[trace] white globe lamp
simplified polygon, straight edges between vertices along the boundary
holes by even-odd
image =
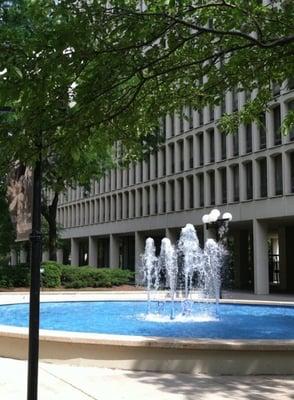
[[[211,222],[216,222],[219,217],[221,214],[219,210],[217,209],[213,209],[210,213],[210,218]]]
[[[222,218],[227,220],[231,221],[232,219],[233,218],[231,213],[227,212],[225,212],[222,216]]]
[[[204,214],[206,215],[203,215],[202,220],[203,224],[207,224],[210,223],[210,216],[208,214]]]

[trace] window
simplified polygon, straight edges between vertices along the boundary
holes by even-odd
[[[190,105],[188,110],[189,114],[188,116],[189,120],[189,129],[193,129],[193,109],[191,105]]]
[[[172,114],[170,115],[171,125],[171,136],[174,136],[175,134],[175,125],[174,118],[174,114]]]
[[[288,102],[287,106],[288,110],[288,112],[290,111],[294,111],[294,100],[290,100],[292,101]],[[294,128],[293,126],[289,132],[289,139],[292,141],[294,141]]]
[[[182,210],[184,209],[184,183],[183,179],[179,179],[178,181],[179,195],[179,209]]]
[[[237,130],[237,132],[233,134],[233,155],[235,156],[239,155],[239,133]]]
[[[240,198],[239,193],[239,167],[240,166],[236,165],[234,166],[233,167],[233,199],[235,202],[239,201]]]
[[[249,162],[245,164],[246,178],[246,192],[247,200],[251,200],[253,197],[253,183],[252,166],[252,162]]]
[[[246,124],[245,128],[246,134],[246,152],[248,153],[252,152],[252,125],[250,124]]]
[[[154,170],[155,174],[155,178],[159,177],[158,176],[158,160],[159,154],[157,151],[154,155],[154,159],[155,165]]]
[[[203,124],[203,111],[201,108],[199,111],[198,109],[199,119],[199,126],[202,126]]]
[[[282,157],[283,156],[279,155],[275,157],[274,158],[275,176],[275,194],[278,195],[282,195],[283,193],[283,182],[282,163]]]
[[[266,118],[265,113],[261,113],[259,121],[259,148],[262,149],[266,148]]]
[[[153,188],[154,204],[154,213],[157,214],[158,212],[158,187],[159,186],[155,185],[151,188]]]
[[[161,185],[162,193],[162,212],[165,213],[166,211],[166,184],[164,181]]]
[[[175,190],[174,190],[175,188],[174,181],[170,181],[169,184],[170,188],[170,192],[171,200],[170,198],[171,210],[169,211],[174,211],[175,209]]]
[[[175,152],[174,143],[173,143],[169,145],[170,157],[170,172],[173,173],[175,172],[175,159],[174,161],[175,156]]]
[[[166,117],[163,117],[162,120],[162,131],[163,137],[166,137]]]
[[[223,96],[221,100],[221,105],[220,103],[221,111],[221,115],[224,115],[226,112],[226,105],[225,96]]]
[[[204,148],[203,133],[201,133],[198,135],[198,139],[199,147],[198,145],[199,153],[199,162],[200,166],[202,166],[204,162]]]
[[[189,155],[189,168],[193,168],[194,164],[193,149],[193,136],[190,136],[187,140]]]
[[[202,207],[204,206],[204,177],[203,173],[197,175],[198,179],[199,189],[199,206]]]
[[[210,205],[214,205],[215,203],[215,173],[214,171],[210,171],[208,174],[209,176],[210,194]]]
[[[221,158],[222,160],[226,159],[226,134],[224,133],[220,133],[221,135]]]
[[[213,129],[207,132],[207,133],[209,141],[210,155],[210,162],[214,162],[215,160],[215,153],[214,136],[214,131]]]
[[[277,145],[281,144],[281,117],[280,104],[273,109],[273,119],[274,137],[274,144]]]
[[[222,168],[220,171],[221,179],[221,186],[222,202],[223,204],[227,203],[227,175],[226,168]]]
[[[193,208],[194,206],[194,182],[193,177],[192,175],[187,177],[188,186],[189,200],[189,208]]]
[[[164,177],[166,174],[166,148],[165,146],[162,150],[162,164],[163,170],[162,172]]]
[[[209,115],[210,121],[213,121],[214,119],[214,105],[210,105],[209,108]]]
[[[234,111],[238,111],[238,93],[237,88],[234,88],[232,91],[232,110]]]
[[[293,151],[290,155],[290,170],[291,184],[291,188],[290,186],[291,193],[294,193],[294,153]]]
[[[184,118],[182,113],[179,114],[180,129],[180,133],[183,133],[184,131]]]
[[[260,197],[267,197],[267,162],[266,158],[262,158],[264,159],[259,160],[260,182]]]
[[[180,171],[183,171],[184,169],[184,150],[183,141],[179,141],[178,143],[179,149],[178,147],[179,151],[179,157]]]

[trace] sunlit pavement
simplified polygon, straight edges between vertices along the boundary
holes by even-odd
[[[213,377],[205,375],[171,374],[165,374],[104,369],[92,367],[81,367],[66,365],[59,365],[40,363],[39,380],[39,400],[84,400],[89,399],[102,400],[184,400],[209,399],[213,400],[226,399],[234,400],[243,399],[278,399],[294,399],[294,377],[271,376],[229,377]],[[26,399],[26,383],[27,363],[23,361],[0,358],[0,399],[10,400]]]

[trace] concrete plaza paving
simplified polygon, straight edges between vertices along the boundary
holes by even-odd
[[[172,374],[127,371],[89,367],[79,367],[75,366],[40,363],[39,374],[39,400],[46,400],[103,400],[212,400],[254,400],[269,399],[273,400],[294,399],[294,377],[286,376],[215,377],[204,375]],[[0,358],[0,398],[7,400],[17,400],[26,399],[26,385],[27,363],[23,361]]]

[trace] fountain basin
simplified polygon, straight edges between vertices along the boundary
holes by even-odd
[[[294,339],[288,339],[200,339],[190,339],[148,336],[106,334],[45,330],[40,330],[40,358],[47,361],[62,362],[86,365],[93,365],[102,367],[141,370],[173,372],[221,374],[294,374],[293,360],[294,352]],[[0,327],[0,356],[22,359],[27,359],[27,328],[5,325]]]

